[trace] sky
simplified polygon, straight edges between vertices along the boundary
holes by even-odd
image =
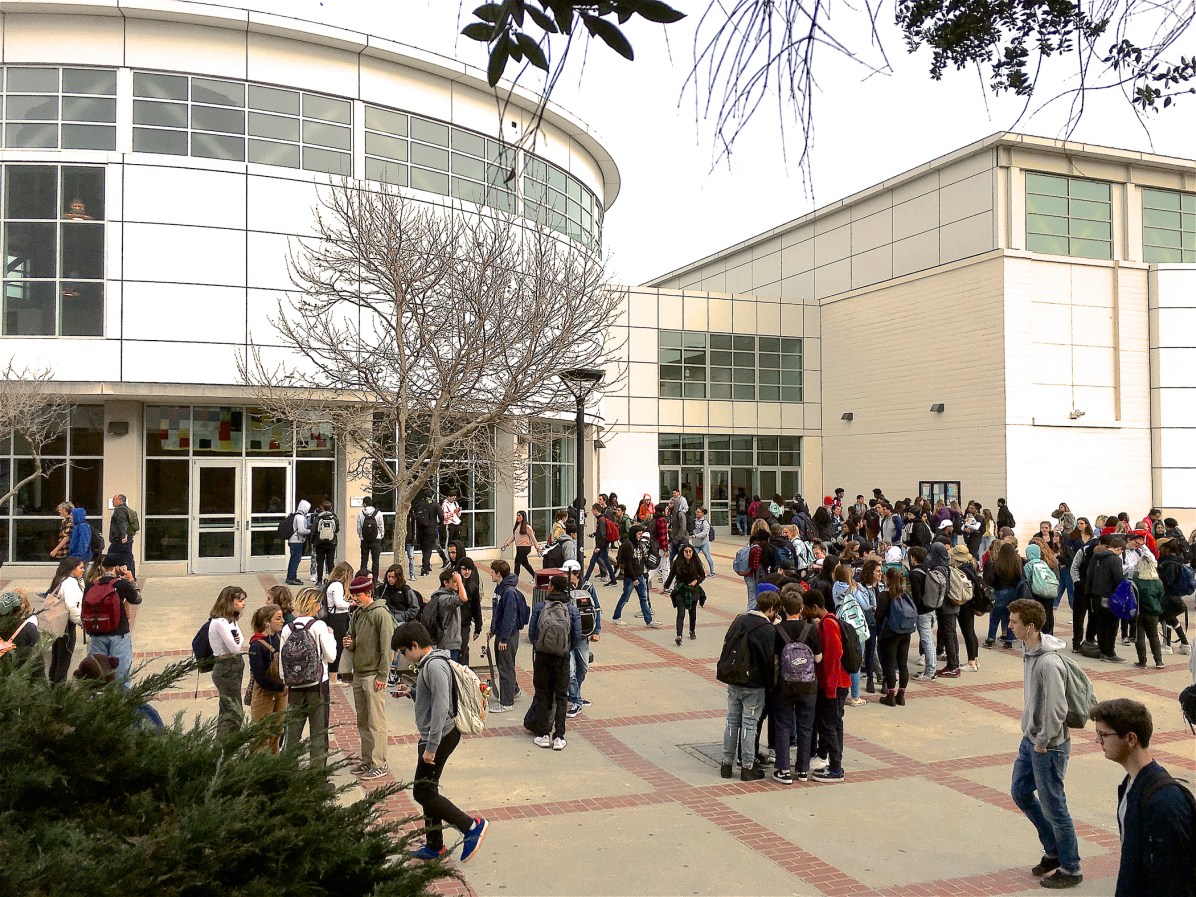
[[[613,282],[637,285],[994,133],[1014,128],[1024,102],[984,92],[978,71],[948,72],[939,83],[929,77],[929,53],[909,54],[891,20],[892,3],[885,4],[880,39],[892,71],[879,75],[820,48],[816,71],[820,84],[814,100],[814,140],[808,179],[797,167],[802,137],[790,111],[779,114],[776,102],[763,104],[738,138],[730,156],[719,160],[710,124],[695,108],[695,94],[681,92],[692,65],[696,21],[707,3],[673,0],[673,5],[692,14],[687,20],[667,28],[635,20],[623,28],[636,51],[631,63],[597,44],[559,80],[552,100],[588,125],[615,159],[622,177],[621,193],[604,220],[604,245]],[[217,5],[257,9],[370,33],[485,67],[484,46],[458,36],[464,11],[452,0],[217,0]],[[1189,158],[1196,157],[1195,95],[1140,124],[1119,92],[1107,91],[1090,99],[1086,112],[1071,140]],[[1055,103],[1016,124],[1017,131],[1048,137],[1065,137],[1065,104]],[[877,60],[861,21],[841,3],[833,7],[845,35],[858,34],[857,53]],[[1042,101],[1072,83],[1062,65],[1046,76],[1051,90]]]

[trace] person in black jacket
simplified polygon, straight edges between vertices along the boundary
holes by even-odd
[[[1115,654],[1115,646],[1119,620],[1110,609],[1108,600],[1122,580],[1123,572],[1121,556],[1127,543],[1122,536],[1115,534],[1106,534],[1101,537],[1089,563],[1085,578],[1085,591],[1091,602],[1091,612],[1097,617],[1097,639],[1102,661],[1110,663],[1124,663],[1125,659]]]
[[[1181,654],[1190,654],[1190,647],[1184,627],[1179,620],[1187,593],[1183,584],[1184,561],[1183,556],[1183,544],[1173,539],[1164,539],[1159,545],[1160,556],[1158,564],[1158,573],[1164,587],[1163,613],[1161,618],[1166,646],[1170,648],[1172,631],[1176,634],[1179,641],[1175,651]]]
[[[1008,527],[1012,529],[1016,527],[1016,522],[1004,498],[997,498],[998,509],[996,521],[998,527]]]
[[[747,674],[735,682],[727,682],[727,711],[720,776],[731,779],[736,751],[740,754],[742,782],[764,779],[764,772],[756,763],[756,734],[765,699],[765,689],[772,684],[776,656],[773,624],[780,606],[779,594],[773,590],[758,594],[756,610],[737,616],[728,627],[718,665],[720,680],[746,637],[748,648]]]
[[[663,624],[653,619],[651,605],[648,598],[648,572],[646,568],[649,535],[641,526],[631,526],[627,540],[621,542],[617,558],[617,564],[623,575],[623,587],[621,596],[616,606],[612,619],[616,625],[625,626],[627,622],[621,619],[622,612],[634,588],[639,598],[641,613],[647,627],[652,628],[661,628]]]
[[[692,544],[684,542],[664,584],[666,591],[677,581],[671,596],[672,604],[677,611],[675,645],[681,645],[685,619],[687,612],[689,617],[689,632],[691,641],[696,639],[696,617],[698,605],[705,602],[705,594],[701,587],[706,575],[701,561],[697,556]]]
[[[272,663],[280,648],[280,634],[284,624],[283,612],[278,606],[267,604],[257,609],[252,619],[254,634],[251,639],[248,653],[252,681],[251,720],[255,725],[272,716],[278,717],[271,721],[271,733],[262,747],[278,754],[288,700],[287,688],[277,675],[281,667]]]
[[[1089,714],[1095,725],[1095,736],[1106,758],[1123,766],[1127,774],[1118,788],[1118,820],[1122,843],[1115,897],[1196,897],[1196,801],[1152,756],[1149,749],[1153,726],[1149,710],[1139,702],[1123,698],[1099,702]]]

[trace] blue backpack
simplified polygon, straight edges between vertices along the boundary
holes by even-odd
[[[750,557],[751,545],[750,544],[741,548],[736,552],[733,563],[733,571],[738,574],[745,575],[749,573],[750,569],[749,563]]]
[[[904,592],[891,598],[885,625],[893,633],[899,635],[911,634],[916,630],[918,613],[916,605],[908,593]]]
[[[1111,613],[1120,620],[1127,621],[1135,619],[1138,614],[1138,601],[1135,587],[1130,580],[1122,580],[1108,599],[1108,606]]]
[[[1196,589],[1196,576],[1194,576],[1192,568],[1186,564],[1181,564],[1177,583],[1179,596],[1184,597],[1193,593]]]

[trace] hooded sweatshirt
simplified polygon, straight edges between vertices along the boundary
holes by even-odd
[[[1021,723],[1023,735],[1031,740],[1034,745],[1048,749],[1056,747],[1071,738],[1066,725],[1067,705],[1065,686],[1067,674],[1064,663],[1058,652],[1065,645],[1065,641],[1043,633],[1040,645],[1026,651],[1024,658],[1024,707]]]
[[[294,514],[294,532],[288,540],[288,544],[303,543],[310,532],[310,528],[308,517],[311,508],[311,504],[306,500],[300,500]]]
[[[519,613],[518,576],[512,573],[503,578],[496,586],[494,592],[496,601],[493,612],[490,633],[496,637],[499,643],[507,643],[519,629]]]
[[[72,529],[67,551],[69,556],[75,557],[85,560],[90,560],[92,556],[91,542],[92,534],[90,526],[86,522],[86,510],[77,506],[71,511]]]
[[[943,569],[946,573],[950,567],[949,551],[948,547],[940,542],[935,542],[930,545],[925,565],[928,572],[937,569]],[[944,597],[942,605],[935,611],[940,615],[959,615],[960,605],[956,605]]]
[[[453,680],[449,660],[448,651],[437,649],[428,653],[418,665],[416,684],[413,694],[416,723],[421,743],[425,751],[435,754],[443,737],[455,728],[452,706]]]

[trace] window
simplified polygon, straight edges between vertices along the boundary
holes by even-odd
[[[598,203],[593,194],[577,180],[555,165],[527,155],[523,170],[523,192],[525,203],[525,216],[588,246],[598,243],[597,233],[600,227],[601,217]]]
[[[351,101],[241,82],[158,73],[134,72],[133,141],[134,151],[248,162],[336,174],[351,174]]]
[[[116,72],[111,69],[98,69],[8,66],[5,70],[5,96],[4,100],[5,146],[11,148],[57,149],[77,149],[111,151],[116,150]]]
[[[802,342],[800,338],[771,337],[714,333],[708,334],[663,330],[658,333],[659,392],[661,398],[709,398],[719,400],[803,402]]]
[[[105,246],[104,168],[46,165],[4,165],[3,170],[3,284],[4,294],[3,333],[7,336],[103,336]]]
[[[87,511],[89,523],[98,526],[104,505],[103,476],[104,411],[102,406],[80,405],[72,410],[68,428],[64,434],[43,448],[43,466],[50,474],[30,482],[0,509],[0,548],[15,562],[46,563],[51,547],[57,543],[60,520],[56,510],[58,504],[68,500]],[[0,441],[0,494],[9,490],[10,484],[19,481],[32,473],[34,468],[28,445],[23,440],[6,437]]]
[[[919,481],[919,496],[929,500],[933,503],[941,500],[946,503],[953,501],[959,501],[961,493],[961,486],[960,481]]]
[[[1060,255],[1104,259],[1112,258],[1111,192],[1109,184],[1081,179],[1033,173],[1026,174],[1027,246],[1032,251]]]
[[[576,486],[575,447],[575,427],[555,423],[550,425],[548,436],[529,443],[529,518],[539,540],[543,542],[548,538],[556,511],[566,509],[575,497]]]
[[[1196,195],[1171,191],[1144,189],[1142,193],[1143,247],[1143,261],[1159,263],[1196,263]]]

